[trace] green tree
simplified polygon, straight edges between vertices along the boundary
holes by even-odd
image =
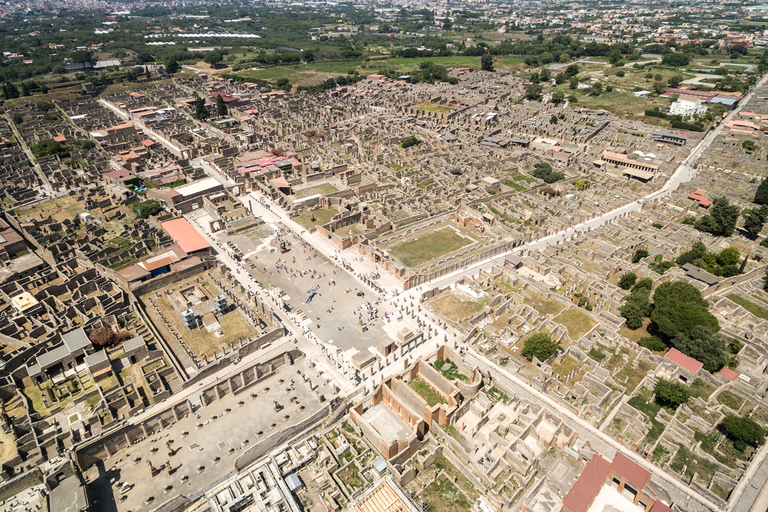
[[[579,82],[579,78],[576,76],[574,76],[570,78],[569,83],[569,87],[571,90],[575,90],[578,88]]]
[[[564,100],[565,96],[564,92],[558,90],[552,93],[552,101],[555,103],[560,103]]]
[[[196,94],[194,102],[195,108],[195,118],[199,120],[204,120],[208,118],[209,114],[205,101],[205,99]]]
[[[616,72],[616,76],[620,78],[625,76],[625,71],[623,70],[619,70]]]
[[[542,86],[538,84],[530,84],[526,89],[525,94],[525,98],[532,101],[537,101],[541,99],[541,95],[543,90]]]
[[[717,332],[720,328],[718,321],[707,309],[709,304],[702,296],[700,291],[691,284],[680,281],[663,283],[656,288],[653,297],[653,307],[650,317],[659,332],[668,338],[672,338],[681,332],[687,336],[691,335],[695,327],[702,326],[713,332]]]
[[[410,137],[405,139],[401,142],[401,148],[406,149],[413,146],[416,146],[422,143],[422,141],[413,136]]]
[[[756,192],[753,202],[759,205],[763,205],[768,204],[768,178],[764,178],[761,182]]]
[[[695,359],[703,364],[705,369],[712,373],[719,371],[727,362],[727,356],[725,353],[725,343],[721,336],[700,325],[695,325],[691,330],[690,335],[680,332],[670,340],[670,344],[675,348],[686,355]]]
[[[686,403],[690,397],[690,392],[688,387],[681,383],[676,381],[670,381],[659,377],[654,387],[655,401],[663,406],[675,409],[680,405]]]
[[[37,109],[43,112],[49,112],[47,111],[52,110],[55,108],[53,103],[49,101],[38,101],[35,105]]]
[[[671,76],[668,80],[668,83],[669,87],[675,88],[679,86],[683,79],[684,78],[678,75],[673,75],[675,76]]]
[[[551,339],[550,334],[545,332],[538,332],[527,338],[524,342],[524,347],[520,354],[525,357],[531,362],[535,356],[540,361],[544,362],[561,348],[559,344]]]
[[[638,276],[633,272],[629,272],[622,275],[618,283],[619,287],[625,290],[628,290],[633,287],[636,282]]]
[[[493,59],[490,53],[485,53],[481,58],[481,70],[493,72],[494,70]]]
[[[549,121],[550,124],[556,124],[558,123],[558,119],[556,115],[552,115]]]
[[[221,94],[216,96],[216,101],[217,115],[220,117],[226,116],[228,113],[228,109],[226,104]]]
[[[659,81],[655,81],[652,86],[652,90],[654,94],[660,95],[664,93],[667,87],[666,86],[663,82]]]
[[[632,288],[633,292],[640,289],[646,289],[650,291],[653,287],[653,283],[652,279],[648,278],[643,278],[638,280]]]
[[[221,52],[217,51],[214,51],[207,53],[203,60],[214,68],[216,68],[218,64],[223,61],[223,56]]]
[[[762,445],[765,442],[766,432],[758,423],[751,419],[728,414],[723,420],[718,427],[721,432],[734,441],[734,447],[743,451],[747,445],[756,446]]]
[[[744,229],[747,233],[747,236],[751,239],[755,240],[762,230],[765,223],[768,219],[768,203],[758,208],[751,209],[746,209],[741,213],[744,218]]]
[[[750,140],[746,140],[742,142],[742,147],[746,150],[750,152],[755,151],[756,147],[754,141]]]
[[[695,228],[701,231],[709,232],[715,236],[720,236],[727,237],[732,235],[741,210],[735,205],[731,205],[728,199],[724,197],[720,197],[713,200],[710,214],[702,216],[695,224]]]
[[[313,51],[309,49],[307,49],[302,51],[302,58],[306,63],[310,63],[314,62],[315,58]]]
[[[650,299],[651,289],[639,288],[634,290],[626,297],[625,302],[618,310],[621,316],[625,318],[627,327],[632,330],[639,329],[643,324],[643,319],[649,315],[651,310]]]
[[[148,200],[146,201],[133,203],[132,208],[136,214],[138,218],[144,219],[156,214],[160,211],[161,207],[159,202],[155,200]]]
[[[180,71],[181,67],[178,62],[175,58],[172,58],[165,62],[165,71],[169,74],[174,74]]]
[[[640,248],[635,251],[632,257],[632,263],[637,263],[641,260],[649,255],[648,251],[645,249]]]
[[[717,263],[723,267],[733,265],[737,265],[740,260],[740,254],[739,250],[735,247],[729,247],[722,250],[717,256]]]

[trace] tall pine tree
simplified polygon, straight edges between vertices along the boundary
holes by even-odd
[[[763,179],[756,192],[753,202],[757,204],[762,205],[768,204],[768,179]]]

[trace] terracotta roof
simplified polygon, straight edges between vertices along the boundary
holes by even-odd
[[[723,367],[718,373],[722,376],[731,381],[733,381],[737,379],[738,378],[740,374],[732,369],[727,367]]]
[[[686,355],[674,348],[671,348],[664,357],[674,362],[693,373],[697,372],[703,367],[702,363]]]
[[[179,218],[162,223],[163,228],[180,246],[186,253],[191,253],[200,250],[210,248],[210,244],[183,218]]]
[[[598,454],[595,454],[566,496],[563,501],[563,505],[573,512],[585,512],[604,483],[607,476],[610,470],[611,463]]]
[[[147,139],[141,142],[146,147],[150,147],[156,144],[154,141],[150,139]]]
[[[651,477],[651,473],[646,470],[619,452],[617,452],[611,464],[611,469],[620,476],[628,483],[632,485],[635,489],[639,491],[647,484]]]

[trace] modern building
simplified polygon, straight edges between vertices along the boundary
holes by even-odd
[[[562,512],[602,512],[608,505],[612,509],[624,512],[672,512],[671,507],[650,495],[647,487],[651,479],[651,473],[620,453],[617,453],[611,463],[598,454],[594,455],[563,501]]]
[[[683,117],[688,117],[699,114],[703,114],[707,111],[707,107],[703,105],[701,99],[683,99],[681,98],[674,102],[670,106],[670,115],[679,115]]]

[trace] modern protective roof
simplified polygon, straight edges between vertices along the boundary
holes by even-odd
[[[175,188],[176,192],[183,196],[190,196],[205,192],[222,186],[220,182],[215,178],[212,177],[201,180]]]
[[[210,244],[190,225],[186,219],[182,218],[178,218],[162,223],[163,229],[178,243],[182,250],[188,254],[197,251],[210,248]]]
[[[83,328],[80,328],[62,335],[62,339],[68,350],[72,353],[78,350],[91,346],[92,344],[85,332]]]
[[[694,373],[703,367],[703,363],[700,362],[686,355],[674,348],[672,348],[664,357],[676,363],[682,367]]]

